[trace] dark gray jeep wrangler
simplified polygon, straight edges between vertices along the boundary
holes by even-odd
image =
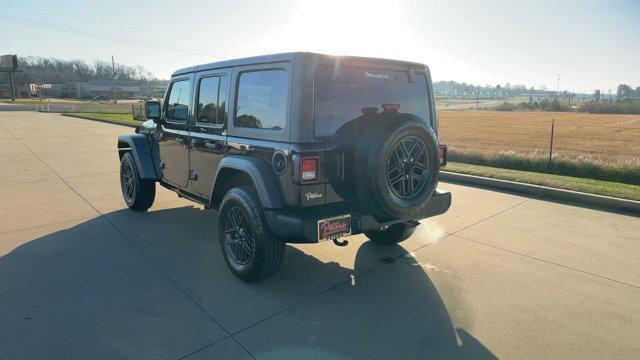
[[[338,245],[346,245],[342,237],[362,233],[378,244],[395,244],[408,238],[422,219],[447,212],[451,201],[450,193],[437,190],[439,168],[446,163],[446,146],[439,144],[434,100],[428,68],[423,64],[370,58],[340,57],[308,53],[287,53],[226,61],[184,68],[173,73],[163,104],[149,100],[144,106],[148,120],[132,134],[118,137],[118,150],[121,161],[121,187],[126,204],[133,210],[146,211],[154,201],[156,183],[219,213],[218,238],[227,264],[235,275],[247,282],[258,281],[274,275],[282,263],[286,243],[313,243],[330,239]]]

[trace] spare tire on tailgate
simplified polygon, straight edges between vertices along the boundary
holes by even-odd
[[[437,185],[439,166],[437,158],[437,146],[435,134],[420,118],[409,114],[387,113],[368,123],[359,138],[355,153],[356,169],[354,173],[355,187],[359,205],[366,211],[370,213],[379,221],[389,221],[395,219],[410,219],[418,216],[427,205]]]

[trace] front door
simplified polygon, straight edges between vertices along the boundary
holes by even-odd
[[[210,198],[215,175],[219,163],[226,153],[227,149],[225,125],[228,112],[228,98],[230,73],[217,70],[216,71],[198,74],[196,85],[196,98],[195,121],[191,129],[191,141],[190,160],[191,180],[189,184],[189,190],[204,198]]]
[[[191,94],[191,77],[174,79],[170,85],[163,112],[163,117],[164,121],[158,126],[157,137],[160,155],[160,165],[163,175],[163,181],[184,189],[187,185],[189,176],[189,131],[188,127],[190,114]]]

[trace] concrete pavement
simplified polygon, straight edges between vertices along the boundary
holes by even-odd
[[[0,358],[80,358],[227,359],[475,358],[638,358],[640,345],[640,218],[564,205],[503,193],[441,183],[441,187],[453,192],[454,202],[448,214],[424,222],[416,233],[400,246],[382,247],[371,245],[361,236],[351,237],[349,247],[339,248],[330,243],[288,246],[284,266],[274,279],[250,286],[235,279],[224,265],[215,234],[217,216],[159,186],[155,204],[146,214],[126,210],[119,191],[116,136],[132,129],[113,125],[34,112],[0,112]]]

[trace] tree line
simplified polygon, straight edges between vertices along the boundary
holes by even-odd
[[[508,84],[504,85],[488,85],[482,86],[465,83],[461,83],[454,81],[438,81],[433,83],[434,92],[436,96],[467,98],[473,98],[477,97],[482,98],[509,97],[528,95],[532,92],[538,93],[546,91],[546,89],[536,89],[528,88],[523,85],[512,85]]]
[[[636,87],[635,91],[631,86],[624,84],[620,84],[617,89],[617,99],[621,100],[626,99],[640,99],[640,87]]]
[[[139,65],[135,66],[130,66],[118,63],[112,69],[112,63],[108,61],[97,60],[92,64],[76,59],[68,60],[52,58],[47,58],[31,56],[27,56],[18,58],[18,72],[15,73],[15,80],[16,84],[44,83],[53,84],[58,84],[70,82],[111,81],[114,74],[117,81],[134,81],[154,83],[164,82],[156,78],[148,71]],[[0,73],[0,83],[9,83],[9,75],[5,73]]]

